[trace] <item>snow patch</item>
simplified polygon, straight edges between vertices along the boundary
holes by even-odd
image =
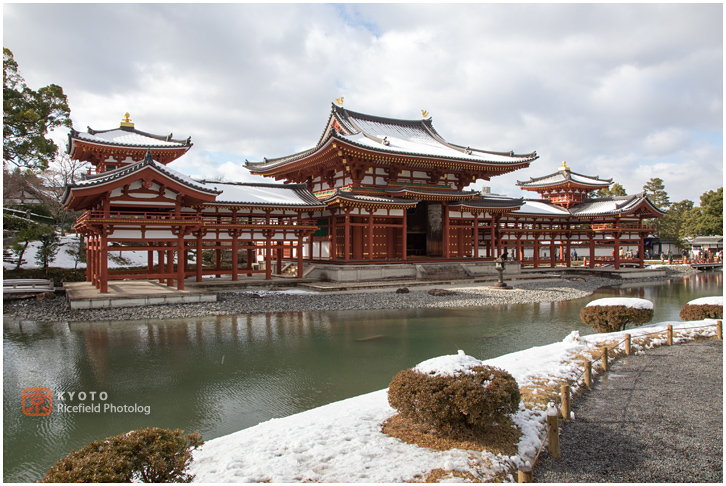
[[[714,296],[710,297],[704,297],[693,300],[687,303],[689,305],[708,305],[723,306],[723,296]]]
[[[639,309],[653,309],[653,302],[644,299],[632,298],[603,298],[592,301],[586,305],[588,306],[622,306]]]

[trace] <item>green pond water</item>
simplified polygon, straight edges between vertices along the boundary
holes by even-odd
[[[167,427],[200,432],[206,440],[228,434],[272,418],[282,417],[346,398],[385,388],[397,372],[430,358],[463,351],[482,360],[561,340],[575,329],[586,335],[593,331],[579,321],[579,311],[588,301],[609,296],[641,297],[655,302],[655,322],[678,319],[680,308],[692,298],[723,294],[723,273],[707,272],[682,280],[601,289],[594,295],[573,301],[478,308],[308,312],[123,322],[65,323],[20,322],[4,318],[3,363],[3,446],[4,482],[37,481],[60,458],[92,441],[140,427]],[[53,410],[48,416],[27,416],[22,411],[24,389],[47,388],[54,394]],[[66,410],[61,408],[80,404],[99,406],[99,411]]]

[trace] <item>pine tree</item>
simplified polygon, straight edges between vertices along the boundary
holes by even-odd
[[[37,171],[45,170],[58,152],[58,147],[50,138],[46,138],[47,134],[55,128],[72,126],[67,98],[61,87],[53,84],[41,88],[36,91],[28,87],[18,71],[18,65],[9,49],[3,48],[4,85],[3,92],[3,154],[4,166],[9,163],[15,166]]]
[[[643,187],[646,197],[657,207],[662,210],[667,210],[671,204],[662,179],[658,178],[651,178]]]

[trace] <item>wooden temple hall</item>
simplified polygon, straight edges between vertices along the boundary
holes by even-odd
[[[69,132],[68,154],[74,159],[90,162],[92,168],[83,181],[65,187],[64,207],[83,212],[73,228],[87,239],[87,280],[106,293],[110,279],[155,279],[183,290],[186,279],[231,278],[261,274],[267,279],[282,274],[344,280],[360,278],[361,273],[345,273],[345,268],[382,268],[381,278],[399,276],[415,264],[442,263],[493,265],[493,259],[505,255],[523,265],[540,266],[570,265],[573,250],[591,267],[603,264],[643,266],[644,241],[654,230],[646,221],[664,215],[642,194],[621,197],[589,198],[592,192],[609,186],[613,180],[573,173],[565,164],[555,173],[517,183],[523,189],[540,193],[537,200],[490,195],[468,189],[471,183],[526,168],[539,157],[535,152],[522,154],[481,150],[448,142],[435,130],[431,118],[404,120],[356,113],[334,104],[318,142],[309,150],[283,157],[244,164],[249,171],[281,182],[267,184],[194,180],[167,166],[191,149],[192,141],[138,131],[127,114],[118,128]],[[111,270],[108,266],[108,251],[147,252],[146,268],[131,270]]]

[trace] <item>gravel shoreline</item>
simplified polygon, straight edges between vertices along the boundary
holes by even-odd
[[[456,292],[452,295],[438,296],[430,295],[426,289],[413,288],[407,293],[397,293],[395,288],[378,289],[374,291],[306,294],[262,291],[239,291],[219,292],[217,303],[179,304],[121,308],[82,310],[71,310],[63,297],[41,301],[4,299],[3,316],[40,322],[107,321],[189,318],[223,315],[294,312],[354,310],[433,308],[454,308],[508,304],[520,304],[569,300],[587,296],[599,288],[622,284],[622,280],[587,276],[510,282],[515,288],[511,290],[491,290],[488,284],[475,285],[467,284],[439,286]],[[678,278],[698,271],[688,268],[667,268],[668,278]],[[637,279],[626,282],[652,281],[655,279]]]

